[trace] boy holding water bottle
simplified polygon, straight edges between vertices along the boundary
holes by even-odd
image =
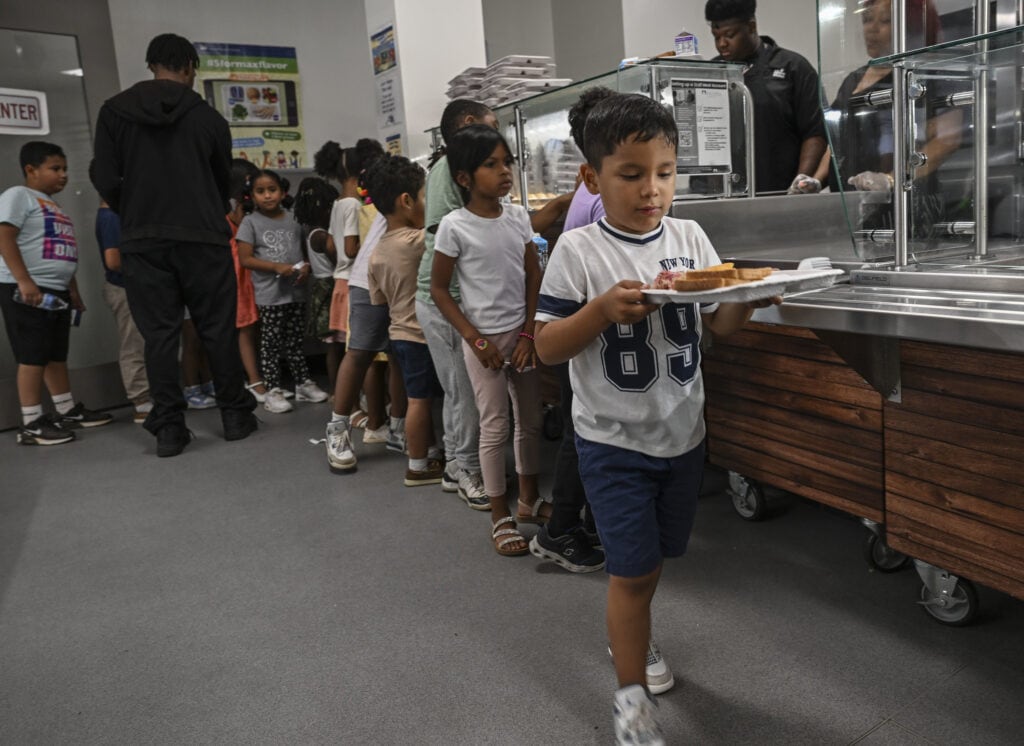
[[[73,429],[107,424],[113,419],[109,414],[92,412],[72,399],[66,363],[72,310],[85,311],[74,277],[78,256],[78,248],[71,219],[51,197],[63,189],[67,182],[67,160],[59,145],[38,141],[25,143],[20,152],[20,164],[26,184],[9,188],[0,195],[0,310],[17,365],[17,385],[23,423],[17,434],[18,443],[29,445],[57,445],[75,439]],[[56,415],[42,413],[42,391],[44,382],[56,409]]]

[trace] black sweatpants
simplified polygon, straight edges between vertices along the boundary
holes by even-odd
[[[186,305],[209,358],[218,406],[224,411],[252,412],[256,404],[254,397],[244,386],[244,372],[240,357],[236,324],[237,286],[231,250],[228,246],[188,243],[169,245],[162,243],[149,251],[122,252],[122,269],[131,314],[145,341],[145,361],[153,407],[143,426],[154,434],[167,423],[184,423],[184,411],[187,406],[180,383],[179,349],[184,311]]]
[[[568,362],[553,366],[560,383],[560,403],[563,420],[563,436],[555,460],[552,490],[552,514],[547,527],[551,536],[559,536],[581,524],[581,512],[586,508],[585,527],[592,531],[593,522],[579,470],[579,460],[575,443],[575,431],[572,418],[573,393],[569,377]]]

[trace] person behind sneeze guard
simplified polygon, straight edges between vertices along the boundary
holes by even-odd
[[[821,190],[821,183],[813,176],[826,147],[818,73],[802,55],[779,47],[771,37],[759,35],[756,18],[756,0],[708,0],[705,6],[705,16],[710,25],[718,55],[715,61],[745,62],[744,82],[750,90],[754,107],[755,185],[757,192],[815,193]]]
[[[864,65],[845,77],[830,108],[839,114],[835,143],[838,152],[827,149],[814,175],[834,191],[850,188],[858,191],[887,193],[892,191],[894,147],[891,107],[853,106],[855,97],[891,90],[893,86],[892,67],[887,65]],[[960,145],[963,122],[962,111],[927,103],[926,110],[925,140],[917,149],[927,156],[922,166],[914,170],[914,178],[920,180],[931,177],[939,167]],[[870,60],[892,54],[892,10],[890,0],[865,0],[860,16],[866,52]],[[910,0],[907,4],[908,49],[939,42],[939,18],[934,6],[925,0]],[[868,210],[861,228],[891,227],[891,210],[886,199],[885,207]],[[929,80],[929,101],[942,100],[950,83]],[[926,206],[915,191],[918,208]]]

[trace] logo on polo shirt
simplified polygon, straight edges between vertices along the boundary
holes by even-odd
[[[777,68],[773,70],[772,77],[779,79],[786,79],[786,72],[784,68]]]

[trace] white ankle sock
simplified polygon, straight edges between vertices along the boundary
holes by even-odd
[[[343,422],[346,429],[350,428],[350,420],[349,416],[345,415],[341,415],[336,413],[332,413],[332,418],[331,422]]]
[[[50,395],[56,409],[59,414],[65,414],[74,408],[75,404],[71,392],[67,392],[62,394]]]
[[[425,471],[428,467],[428,458],[416,459],[410,458],[408,461],[409,466],[408,468],[412,471]]]
[[[404,431],[405,417],[390,417],[390,428],[393,432],[400,433]]]
[[[29,424],[38,418],[43,415],[43,409],[41,404],[26,406],[20,407],[24,426]]]

